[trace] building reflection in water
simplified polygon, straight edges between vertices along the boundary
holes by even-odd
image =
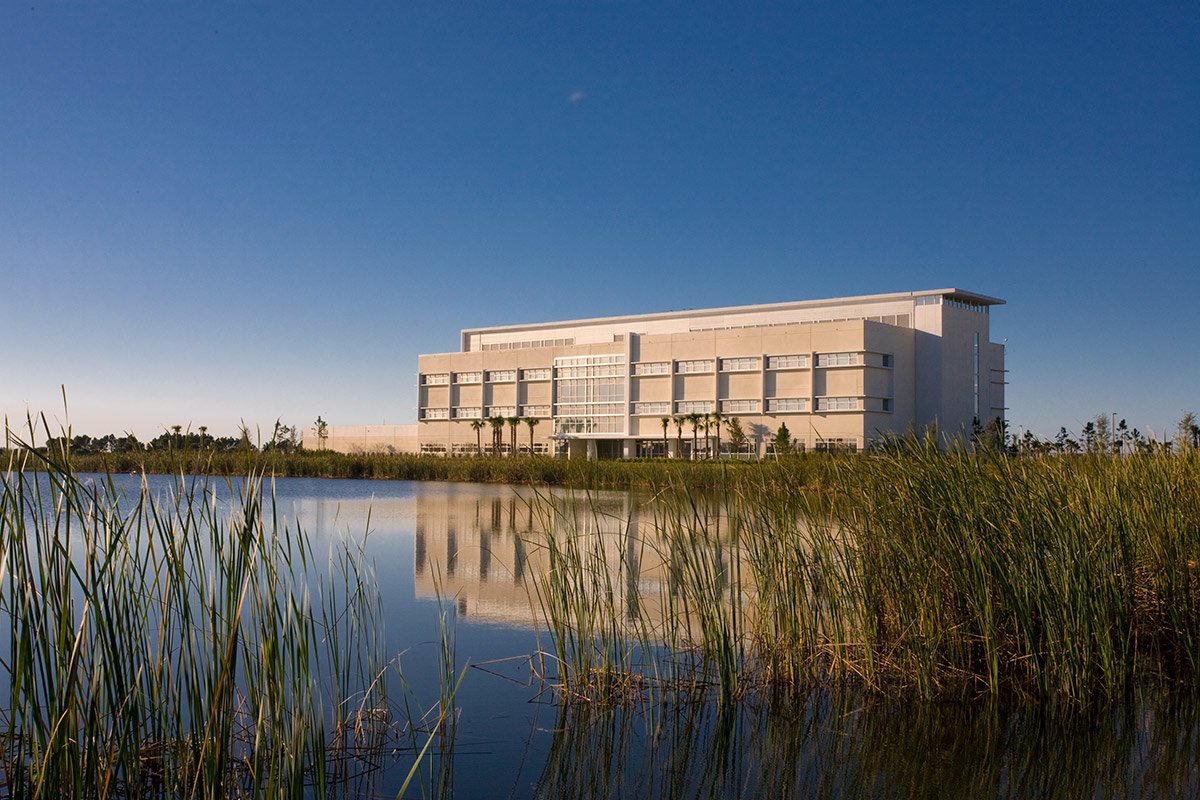
[[[658,622],[654,600],[676,590],[671,571],[665,567],[655,534],[656,508],[649,495],[625,492],[595,492],[587,494],[468,484],[421,484],[416,491],[415,553],[414,571],[417,596],[455,597],[460,614],[493,623],[526,627],[534,624],[535,587],[531,584],[547,569],[546,531],[553,527],[561,531],[592,536],[601,543],[607,575],[620,577],[621,604],[627,618]],[[714,513],[705,523],[713,532],[714,562],[727,569],[729,560],[718,535],[723,521]]]

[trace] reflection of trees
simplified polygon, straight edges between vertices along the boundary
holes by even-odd
[[[1196,704],[1160,695],[1080,716],[1076,709],[1064,715],[1027,705],[1002,707],[992,702],[938,704],[872,697],[849,691],[822,691],[799,696],[754,699],[733,705],[684,703],[604,712],[587,705],[562,706],[535,796],[591,798],[630,797],[679,798],[882,798],[1009,797],[1071,800],[1087,797],[1176,798],[1200,794]]]

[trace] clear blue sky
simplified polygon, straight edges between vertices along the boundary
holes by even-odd
[[[32,409],[61,422],[63,384],[75,433],[133,432],[148,439],[174,423],[231,435],[239,424],[368,424],[414,420],[416,354],[454,350],[462,327],[957,286],[1008,300],[992,316],[993,340],[1008,340],[1011,422],[1047,434],[1111,411],[1142,429],[1162,430],[1200,402],[1200,6],[1195,2],[669,4],[475,2],[283,3],[27,3],[0,4],[0,406],[12,421]]]

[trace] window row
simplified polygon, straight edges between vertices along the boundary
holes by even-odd
[[[720,401],[721,411],[727,413],[756,413],[759,409],[759,401],[751,399],[732,399]]]
[[[806,368],[808,365],[808,356],[803,354],[788,355],[769,356],[767,360],[767,370],[780,370]]]
[[[830,411],[857,410],[859,407],[859,398],[855,397],[821,397],[816,399],[816,411]]]
[[[724,358],[720,359],[720,367],[721,371],[729,372],[734,371],[756,371],[759,367],[759,359],[756,357],[740,357],[738,358]]]
[[[807,398],[771,398],[767,400],[767,412],[799,412],[808,410],[808,402]]]
[[[487,351],[495,351],[549,347],[557,347],[572,346],[575,342],[575,338],[561,338],[559,339],[553,339],[533,340],[514,342],[507,342],[488,344],[482,345],[482,350]]]
[[[860,355],[855,352],[839,352],[837,353],[821,353],[816,355],[816,366],[821,367],[856,365],[861,363]]]
[[[699,359],[697,360],[682,360],[676,362],[676,374],[703,373],[713,371],[713,359]]]
[[[666,415],[670,414],[670,401],[665,402],[644,402],[634,403],[633,408],[633,415]]]
[[[675,405],[677,414],[690,414],[695,413],[704,414],[711,413],[712,409],[712,401],[677,401]]]

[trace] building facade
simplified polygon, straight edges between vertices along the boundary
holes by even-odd
[[[716,437],[694,436],[693,415],[735,418],[747,438],[742,453],[763,456],[782,424],[798,449],[860,449],[880,437],[935,423],[945,436],[968,435],[976,423],[1004,417],[1004,346],[989,339],[989,310],[1003,300],[956,289],[939,290],[463,330],[459,352],[419,356],[418,437],[420,452],[462,456],[490,448],[493,438],[489,417],[517,421],[502,428],[503,452],[516,437],[518,449],[591,458],[684,455],[716,446]],[[728,424],[721,427],[721,450],[729,452]]]

